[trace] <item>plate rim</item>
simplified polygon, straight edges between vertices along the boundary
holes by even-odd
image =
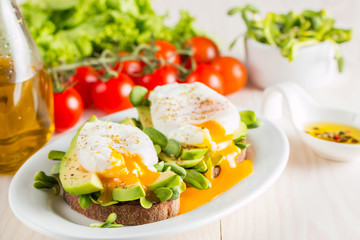
[[[119,235],[113,234],[101,238],[110,240],[117,239],[137,239],[161,237],[174,235],[185,231],[187,232],[199,227],[203,226],[229,215],[232,212],[246,205],[260,196],[274,184],[284,170],[287,164],[289,156],[289,143],[285,134],[280,128],[270,121],[260,115],[259,118],[263,121],[264,125],[268,125],[276,131],[283,145],[283,151],[279,153],[280,157],[279,158],[278,164],[274,171],[267,176],[267,181],[263,182],[255,189],[251,189],[250,192],[241,197],[244,199],[225,208],[220,212],[210,214],[209,217],[205,218],[200,222],[195,222],[195,224],[190,224],[188,223],[178,227],[165,228],[161,231],[142,232],[133,236],[125,236],[125,238],[119,238]],[[15,197],[16,191],[15,186],[17,182],[21,180],[21,176],[32,164],[36,162],[36,158],[40,151],[46,147],[56,144],[57,141],[63,141],[72,136],[76,133],[77,129],[73,129],[47,144],[31,157],[27,160],[15,175],[12,180],[8,192],[8,199],[10,207],[15,216],[25,225],[33,230],[49,237],[73,239],[97,239],[100,237],[96,235],[91,236],[87,235],[83,236],[68,234],[63,231],[58,232],[50,231],[47,227],[40,226],[27,217],[17,209]],[[135,108],[132,108],[102,117],[101,119],[105,119],[124,118],[128,115],[137,115]],[[141,228],[148,228],[149,225],[168,225],[181,216],[176,217],[154,223],[143,225],[127,227],[136,229]],[[84,229],[90,233],[98,232],[103,233],[109,233],[109,229],[92,228],[67,221],[71,224],[77,227],[75,228]],[[203,207],[216,200],[214,199],[211,201],[198,208],[191,211],[194,214],[202,211]],[[244,179],[234,186],[233,188],[241,183],[245,182],[251,175]],[[116,233],[118,229],[111,229],[111,233]],[[227,194],[231,189],[230,189],[220,196]]]

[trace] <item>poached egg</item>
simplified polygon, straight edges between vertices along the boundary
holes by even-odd
[[[145,186],[151,184],[159,176],[153,165],[158,162],[156,151],[150,138],[138,128],[131,126],[107,121],[98,120],[86,123],[79,132],[77,142],[77,153],[78,159],[82,167],[87,171],[97,173],[104,182],[112,186],[107,188],[113,188],[124,184],[129,185],[139,182]]]
[[[213,156],[220,155],[225,156],[233,167],[236,159],[240,152],[232,141],[233,135],[240,125],[240,117],[238,109],[228,99],[201,83],[198,82],[190,84],[181,84],[175,83],[157,87],[150,93],[149,98],[151,103],[150,110],[153,126],[168,137],[174,139],[184,146],[206,147],[209,148]]]

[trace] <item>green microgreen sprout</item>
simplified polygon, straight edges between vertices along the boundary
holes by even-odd
[[[90,194],[82,194],[84,195],[80,195],[78,199],[79,205],[84,209],[88,208],[93,202],[91,198]]]
[[[293,61],[296,57],[300,48],[307,46],[316,44],[327,40],[333,43],[335,51],[335,55],[334,57],[338,64],[339,73],[343,71],[344,61],[338,46],[340,44],[351,40],[352,36],[352,29],[335,28],[335,19],[329,17],[324,10],[317,11],[309,10],[304,10],[301,14],[296,14],[292,11],[284,14],[269,13],[263,18],[259,17],[259,10],[255,7],[249,4],[243,7],[236,7],[228,11],[228,15],[239,13],[247,27],[246,37],[265,44],[280,47],[280,53],[290,61]],[[237,38],[231,43],[230,48],[234,46],[238,38]]]
[[[181,151],[181,147],[180,143],[173,139],[169,139],[167,144],[165,148],[164,147],[164,151],[169,157],[174,156],[176,158],[180,156]]]
[[[248,142],[235,142],[235,145],[241,149],[242,150],[250,146],[251,144]]]
[[[184,179],[185,182],[200,190],[206,190],[210,188],[211,188],[211,183],[204,175],[193,169],[188,169],[190,170],[186,170],[187,173],[185,178]]]
[[[141,197],[140,199],[140,203],[143,208],[148,209],[152,207],[153,203],[150,201],[145,198],[147,197]]]
[[[254,112],[249,110],[245,110],[247,111],[243,111],[239,112],[241,119],[242,122],[246,125],[248,129],[256,128],[260,126],[261,126],[262,122],[260,119],[256,118],[256,116]]]
[[[151,140],[152,140],[153,144],[157,144],[158,145],[162,148],[164,148],[166,147],[168,143],[168,139],[167,138],[164,134],[152,127],[147,127],[143,129],[143,132],[148,135]]]
[[[146,95],[148,94],[148,90],[144,87],[140,86],[135,86],[131,91],[129,97],[129,99],[133,106],[135,107],[143,105],[143,104],[145,100]]]
[[[48,154],[48,159],[53,160],[62,160],[63,156],[64,158],[65,152],[56,150],[51,150]]]
[[[38,189],[54,189],[56,194],[59,194],[60,192],[60,186],[57,179],[55,177],[46,175],[43,171],[38,171],[34,176],[35,183],[34,181],[33,186]]]
[[[113,228],[124,227],[122,226],[124,225],[115,223],[117,217],[116,213],[111,213],[108,217],[106,221],[103,223],[92,223],[89,225],[90,227],[99,228]]]

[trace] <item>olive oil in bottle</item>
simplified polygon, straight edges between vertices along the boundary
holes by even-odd
[[[13,1],[9,0],[1,0],[0,3],[0,173],[13,173],[20,167],[22,163],[47,142],[54,131],[53,114],[52,86],[50,77],[46,71],[39,57],[35,46],[23,22],[18,9]]]

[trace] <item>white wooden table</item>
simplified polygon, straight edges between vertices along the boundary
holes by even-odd
[[[255,239],[317,239],[321,240],[334,239],[360,239],[360,161],[356,162],[343,163],[330,161],[317,156],[312,150],[308,149],[298,137],[286,117],[275,122],[287,134],[290,144],[290,157],[287,167],[279,179],[268,191],[245,207],[220,220],[196,230],[171,237],[167,240],[179,239],[183,240],[198,239],[208,240]],[[329,14],[337,19],[340,26],[351,27],[354,31],[354,37],[351,42],[341,47],[346,61],[345,72],[341,75],[336,76],[338,81],[335,85],[319,90],[309,92],[316,100],[323,104],[360,112],[360,50],[359,32],[360,28],[360,2],[355,0],[334,1],[330,0],[304,0],[300,1],[262,0],[253,0],[252,3],[260,8],[263,12],[272,11],[285,11],[292,9],[297,11],[308,8],[316,9],[325,8]],[[225,16],[226,11],[233,6],[244,3],[236,0],[184,0],[180,1],[172,0],[159,0],[153,3],[155,7],[160,13],[169,8],[172,17],[169,22],[176,18],[178,14],[172,14],[183,8],[189,9],[197,18],[197,25],[217,38],[225,52],[228,45],[231,41],[243,28],[238,18]],[[51,239],[35,232],[25,226],[14,216],[9,208],[7,192],[12,176],[0,175],[0,240],[30,240]],[[260,112],[262,90],[249,84],[242,90],[229,96],[230,100],[239,106]],[[244,57],[240,44],[231,54],[238,57]],[[99,112],[92,110],[87,110],[84,115],[82,120],[95,113],[101,116]]]

